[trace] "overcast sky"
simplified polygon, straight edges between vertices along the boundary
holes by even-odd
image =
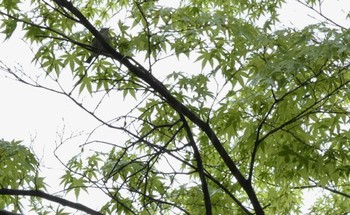
[[[72,101],[67,98],[42,89],[34,88],[12,80],[3,77],[6,75],[0,70],[0,138],[7,140],[23,140],[27,146],[34,140],[34,148],[39,157],[43,157],[45,166],[52,168],[57,164],[52,158],[52,152],[55,147],[55,143],[57,140],[57,133],[60,133],[65,126],[66,133],[87,133],[100,124],[86,113],[75,105]],[[20,39],[21,32],[17,31],[11,40],[4,41],[4,36],[0,34],[0,61],[7,65],[12,66],[16,65],[21,66],[25,73],[40,74],[40,70],[31,63],[33,55],[28,44]],[[308,9],[302,6],[294,0],[286,0],[291,3],[283,9],[281,18],[282,26],[295,27],[300,28],[311,23],[316,23],[324,20]],[[339,1],[333,0],[324,0],[323,13],[330,18],[348,28],[350,23],[344,19],[346,14],[340,11],[349,11],[350,5],[348,0]],[[120,109],[128,106],[120,105],[117,99],[112,99],[111,103],[111,107]],[[73,152],[67,149],[66,153]],[[165,65],[163,69],[169,69]]]

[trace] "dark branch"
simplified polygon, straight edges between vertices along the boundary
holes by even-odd
[[[15,213],[8,211],[4,210],[0,210],[0,214],[5,215],[22,215],[20,214]]]
[[[212,210],[210,196],[204,170],[203,163],[199,150],[196,144],[191,130],[184,116],[180,115],[182,116],[180,116],[183,123],[191,146],[194,151],[194,155],[197,165],[197,170],[199,175],[200,181],[201,179],[202,190],[204,197],[205,206],[207,215],[211,215],[212,214]]]
[[[5,195],[24,196],[29,196],[43,198],[52,202],[58,203],[58,204],[79,210],[92,215],[102,215],[102,213],[101,213],[81,204],[72,202],[62,198],[48,194],[44,192],[37,190],[27,190],[9,189],[3,188],[1,189],[0,190],[0,195]]]
[[[240,171],[235,163],[229,155],[208,123],[204,121],[173,96],[164,85],[164,84],[157,79],[139,63],[135,60],[129,57],[125,56],[118,52],[108,44],[97,30],[76,7],[74,7],[71,1],[63,0],[53,0],[55,3],[71,12],[79,21],[82,24],[87,28],[102,45],[111,58],[115,59],[126,67],[130,71],[145,82],[158,93],[163,97],[165,101],[179,113],[187,117],[203,131],[204,131],[232,174],[245,191],[247,194],[257,214],[264,214],[264,213],[253,188],[251,184]],[[32,25],[31,24],[39,28],[43,28],[33,23],[26,23]],[[60,35],[59,32],[55,32]]]

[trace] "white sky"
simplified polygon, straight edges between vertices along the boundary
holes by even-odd
[[[43,158],[45,166],[49,168],[45,171],[52,177],[55,173],[59,176],[61,173],[56,171],[57,163],[53,157],[53,151],[56,145],[57,137],[57,133],[61,132],[64,126],[68,136],[72,132],[78,133],[79,132],[87,133],[100,124],[98,122],[78,107],[71,101],[67,98],[41,89],[35,88],[4,78],[4,73],[0,70],[0,138],[7,140],[23,140],[28,146],[34,138],[34,148],[38,156]],[[33,56],[27,44],[19,38],[18,32],[10,40],[0,43],[0,60],[7,65],[14,65],[18,64],[22,66],[25,73],[41,73],[30,62]],[[311,11],[292,0],[286,1],[290,4],[282,10],[283,14],[280,19],[284,26],[290,26],[300,28],[310,23],[316,23],[323,19]],[[345,14],[340,11],[350,11],[350,4],[348,0],[339,1],[333,0],[324,0],[323,12],[326,16],[348,28],[349,26],[349,20],[345,21]],[[111,107],[119,109],[124,108],[124,111],[128,110],[125,102],[121,105],[121,100],[112,98]],[[78,149],[77,145],[61,150],[61,155],[74,152],[73,148]],[[167,61],[161,69],[167,70],[170,67]],[[106,133],[106,135],[112,138],[118,138],[112,133]],[[71,143],[81,144],[81,138],[80,141],[74,141]],[[4,40],[3,35],[0,35],[0,42]]]

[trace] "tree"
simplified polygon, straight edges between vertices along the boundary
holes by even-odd
[[[30,208],[38,213],[53,211],[57,214],[64,214],[64,205],[91,214],[279,214],[301,213],[303,190],[323,189],[323,193],[311,207],[310,214],[350,213],[349,198],[350,192],[348,184],[350,171],[349,148],[349,61],[349,31],[322,13],[320,0],[297,1],[318,13],[325,21],[300,29],[286,28],[273,31],[278,20],[278,9],[283,4],[283,0],[247,1],[178,1],[171,7],[160,1],[102,1],[34,0],[24,7],[21,1],[3,1],[0,5],[3,32],[9,39],[16,28],[21,28],[25,37],[37,50],[33,60],[47,77],[55,81],[58,87],[45,86],[25,72],[2,65],[2,69],[23,83],[53,91],[70,99],[106,127],[128,137],[122,144],[119,139],[109,143],[102,138],[83,142],[81,152],[64,164],[66,171],[61,178],[64,195],[73,191],[78,200],[82,190],[88,192],[97,188],[108,198],[101,208],[88,207],[49,193],[40,174],[35,156],[17,143],[1,142],[7,146],[1,152],[9,156],[15,146],[22,153],[28,153],[29,161],[17,154],[9,159],[3,159],[0,165],[10,170],[3,173],[0,182],[1,207],[20,211],[23,196],[29,196]],[[127,100],[134,99],[137,104],[127,113],[105,119],[99,109],[106,96],[122,96]],[[93,49],[88,45],[93,36],[104,46],[104,52],[89,65],[83,63]],[[189,64],[185,71],[156,66],[169,58],[179,64]],[[107,23],[111,24],[113,41],[109,45],[97,31]],[[59,78],[70,70],[74,77],[69,89],[63,87]],[[85,92],[99,99],[92,108],[78,97]],[[16,174],[9,174],[26,164],[30,166]],[[57,203],[57,207],[45,203],[42,199]],[[256,22],[263,18],[267,20],[261,27]],[[88,145],[94,149],[93,153],[84,150]],[[189,67],[196,62],[200,64],[201,68]]]

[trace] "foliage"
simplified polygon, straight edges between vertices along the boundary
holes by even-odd
[[[45,185],[43,181],[44,179],[38,176],[38,166],[39,164],[35,156],[31,153],[29,149],[21,145],[19,141],[10,141],[0,140],[0,185],[3,190],[4,188],[11,189],[44,189]],[[6,195],[0,196],[0,208],[13,207],[14,211],[18,211],[22,205],[20,200],[19,202],[16,196]],[[33,203],[38,200],[32,199]]]
[[[105,214],[233,214],[280,214],[301,213],[304,190],[322,189],[325,193],[319,197],[309,211],[317,214],[348,213],[350,164],[349,132],[350,32],[326,17],[326,21],[299,29],[286,28],[273,31],[278,19],[278,9],[285,2],[281,0],[247,1],[202,1],[192,0],[175,2],[173,7],[161,1],[99,1],[33,0],[26,8],[18,1],[4,1],[0,4],[2,19],[2,31],[9,39],[19,27],[24,33],[24,39],[37,49],[33,60],[47,76],[58,77],[69,70],[77,80],[73,80],[71,89],[58,91],[29,81],[7,68],[8,72],[24,83],[45,88],[67,96],[104,126],[126,135],[128,139],[108,143],[103,140],[94,141],[93,154],[84,150],[65,164],[66,172],[61,178],[61,184],[68,194],[73,191],[77,199],[85,192],[98,187],[108,198],[99,212]],[[135,99],[138,103],[126,114],[120,113],[107,121],[95,110],[90,110],[77,96],[86,92],[97,98],[101,93]],[[25,170],[19,170],[20,175],[0,174],[1,186],[16,189],[24,187],[22,183],[32,184],[28,187],[36,190],[43,188],[43,182],[38,183],[36,174],[27,178],[19,184],[15,182],[34,171],[37,164],[32,158]],[[100,28],[110,23],[114,40],[111,45],[103,44],[106,53],[101,54],[92,64],[87,66],[84,61],[92,50],[88,45],[93,36],[104,43],[96,28]],[[187,67],[156,67],[168,58]],[[13,170],[25,166],[15,167],[3,159],[0,165]],[[14,204],[12,197],[4,196],[2,206]],[[20,156],[10,160],[23,165],[28,162]],[[301,2],[309,8],[316,8],[317,1]],[[259,26],[256,22],[264,18],[266,22]],[[9,155],[14,149],[9,148],[3,151]],[[109,146],[107,150],[99,147],[103,143]],[[95,104],[97,109],[102,99]]]

